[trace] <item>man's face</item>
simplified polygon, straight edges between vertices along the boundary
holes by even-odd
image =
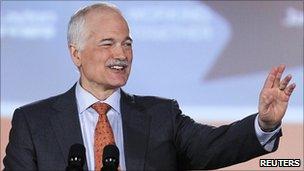
[[[81,82],[83,86],[92,86],[101,88],[104,90],[112,90],[120,87],[126,84],[131,69],[132,57],[132,40],[129,35],[129,29],[127,24],[120,14],[112,11],[100,14],[97,11],[91,12],[86,15],[86,23],[85,23],[87,38],[84,43],[81,51],[79,51],[79,63],[77,65],[80,70],[81,76]]]

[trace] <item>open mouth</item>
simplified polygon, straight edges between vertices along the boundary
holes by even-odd
[[[129,65],[127,61],[125,60],[110,60],[108,61],[107,62],[106,67],[110,68],[112,71],[121,71],[125,70],[128,66]]]
[[[120,71],[125,69],[127,67],[125,66],[121,66],[115,65],[113,66],[109,66],[110,69],[120,70]]]

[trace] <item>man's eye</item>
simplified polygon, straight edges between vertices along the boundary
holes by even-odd
[[[106,44],[102,44],[102,46],[112,46],[112,43],[104,43]]]
[[[133,46],[131,45],[133,44],[128,42],[123,44],[125,45],[123,46],[129,47]]]

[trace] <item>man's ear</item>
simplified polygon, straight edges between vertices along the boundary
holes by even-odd
[[[70,54],[72,58],[73,63],[79,68],[81,65],[81,59],[80,55],[79,50],[75,45],[71,44],[70,43],[69,48]]]

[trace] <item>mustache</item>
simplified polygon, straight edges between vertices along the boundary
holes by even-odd
[[[106,64],[107,67],[115,66],[119,66],[126,67],[130,64],[129,63],[125,58],[124,60],[120,59],[111,59],[107,61]]]

